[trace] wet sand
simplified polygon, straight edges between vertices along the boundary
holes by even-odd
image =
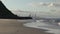
[[[17,20],[9,19],[0,19],[0,34],[50,34],[48,33],[44,33],[45,30],[32,28],[25,27],[23,26],[24,22],[18,22]]]

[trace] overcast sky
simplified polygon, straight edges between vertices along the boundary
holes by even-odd
[[[2,0],[3,2],[7,7],[8,8],[14,10],[14,9],[18,9],[28,11],[37,11],[35,10],[39,11],[44,9],[45,11],[46,9],[41,7],[40,5],[44,5],[44,6],[48,3],[51,2],[51,3],[47,5],[54,4],[52,3],[57,1],[55,0]],[[48,8],[48,7],[47,6],[47,8]],[[46,2],[47,2],[47,3],[46,3]]]
[[[13,10],[17,10],[30,11],[37,11],[39,15],[45,16],[48,15],[46,16],[51,16],[51,15],[55,17],[60,17],[60,0],[2,0],[2,1],[6,6],[8,9]]]

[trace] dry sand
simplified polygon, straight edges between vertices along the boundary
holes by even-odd
[[[9,19],[0,19],[0,34],[50,34],[48,33],[44,33],[44,30],[40,29],[31,28],[25,27],[23,26],[23,22],[18,22],[17,20]]]

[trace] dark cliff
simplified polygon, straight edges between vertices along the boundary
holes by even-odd
[[[18,16],[13,14],[10,10],[8,10],[2,2],[1,0],[0,2],[0,20],[1,18],[4,19],[32,19],[32,17],[21,17],[23,16],[19,17]]]

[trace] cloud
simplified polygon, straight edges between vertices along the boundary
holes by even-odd
[[[53,5],[55,5],[55,7],[60,7],[60,4],[58,3],[57,3]]]
[[[47,5],[42,2],[40,2],[39,5],[44,6],[42,5]]]
[[[49,3],[40,2],[40,6],[47,6],[48,4]]]
[[[49,2],[48,7],[54,7],[54,3],[50,3]]]
[[[60,0],[56,0],[56,2],[60,2]]]
[[[47,6],[50,7],[60,7],[60,3],[51,3]]]
[[[35,2],[31,2],[33,3],[28,3],[28,6],[35,7],[40,7],[40,4]],[[42,4],[42,3],[41,2],[41,4]]]
[[[49,7],[60,7],[60,4],[58,3],[51,3],[45,2],[47,3],[41,2],[34,2],[32,3],[28,3],[29,6],[36,7],[46,6]]]
[[[47,4],[43,2],[35,2],[31,3],[28,3],[28,6],[37,7],[43,6],[47,6]]]

